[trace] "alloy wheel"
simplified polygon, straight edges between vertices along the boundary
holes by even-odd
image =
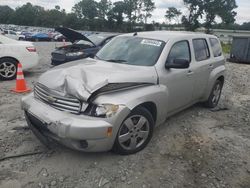
[[[9,78],[13,77],[16,73],[17,69],[15,65],[13,63],[9,62],[4,62],[0,64],[0,76],[4,77],[5,78]]]
[[[144,116],[140,115],[133,115],[135,116],[131,116],[125,120],[120,129],[118,135],[118,139],[119,143],[124,149],[129,150],[134,150],[138,148],[145,143],[145,142],[149,136],[150,127],[149,122]]]
[[[222,88],[220,83],[217,83],[215,87],[214,86],[212,101],[213,104],[217,104],[220,98],[221,94],[221,92]]]

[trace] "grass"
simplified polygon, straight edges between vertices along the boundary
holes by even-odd
[[[226,44],[222,43],[222,47],[223,53],[228,54],[229,54],[231,50],[231,46],[233,45],[229,44]]]

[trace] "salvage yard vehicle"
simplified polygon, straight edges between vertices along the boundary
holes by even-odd
[[[3,35],[4,35],[9,38],[16,40],[25,40],[25,36],[17,33],[15,31],[9,30],[4,30]]]
[[[204,102],[207,107],[212,108],[216,107],[219,101],[224,82],[225,68],[225,60],[222,53],[220,42],[215,36],[188,32],[176,32],[157,31],[153,32],[144,32],[121,35],[114,38],[97,53],[95,59],[88,58],[59,66],[43,74],[35,85],[34,92],[22,99],[22,106],[29,126],[36,136],[44,143],[49,145],[53,139],[73,149],[91,152],[112,150],[120,154],[133,154],[143,149],[150,141],[155,127],[165,122],[166,118],[198,102]]]
[[[38,53],[37,55],[36,49],[32,43],[31,42],[21,41],[17,41],[9,38],[2,35],[0,35],[0,80],[12,80],[16,78],[17,68],[18,62],[22,63],[23,70],[26,70],[31,68],[37,65],[39,60]]]
[[[52,65],[57,65],[72,61],[81,59],[89,57],[94,57],[97,52],[107,43],[114,37],[118,34],[113,33],[93,34],[87,37],[80,33],[71,29],[67,28],[63,28],[59,27],[61,28],[56,28],[55,31],[59,32],[69,40],[72,44],[70,45],[65,46],[57,48],[51,55],[52,55]]]
[[[52,37],[51,39],[47,33],[34,33],[36,34],[32,34],[29,38],[26,38],[26,40],[39,42],[40,41],[52,41]]]

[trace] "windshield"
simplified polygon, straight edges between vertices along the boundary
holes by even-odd
[[[105,37],[101,35],[98,35],[94,34],[86,37],[91,40],[96,46],[98,46],[104,41],[106,37]],[[81,40],[76,43],[78,44],[83,44],[94,45],[89,42],[84,40],[83,40]]]
[[[165,44],[165,42],[157,40],[141,38],[133,36],[124,36],[122,37],[118,37],[112,40],[106,45],[97,53],[96,57],[102,60],[111,62],[128,64],[132,65],[145,66],[153,66],[157,61],[160,55]]]

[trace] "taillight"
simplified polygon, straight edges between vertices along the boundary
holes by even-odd
[[[30,52],[36,52],[36,48],[34,47],[26,47],[26,49]]]

